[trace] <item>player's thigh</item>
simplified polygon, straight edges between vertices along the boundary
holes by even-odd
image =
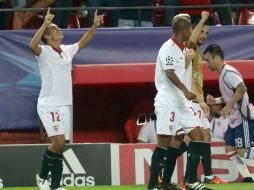
[[[180,123],[181,127],[184,129],[185,133],[187,133],[189,135],[192,140],[203,140],[203,136],[200,127],[199,118],[198,120],[197,114],[193,108],[191,107],[186,107],[183,112],[182,115]]]
[[[224,138],[225,142],[225,146],[232,146],[236,148],[236,144],[235,139],[236,138],[235,133],[235,128],[228,127],[225,134]]]
[[[210,123],[204,113],[202,109],[198,103],[192,103],[192,107],[196,113],[196,117],[197,116],[199,120],[200,126],[201,127],[205,129],[210,129]]]
[[[204,138],[204,142],[211,142],[211,132],[210,128],[201,128],[202,133]]]
[[[168,106],[162,107],[162,106],[160,107],[156,107],[155,110],[157,119],[156,120],[156,133],[159,135],[170,135],[174,136],[176,132],[179,128],[179,121],[181,117],[181,114],[180,109],[174,106],[166,107]]]
[[[169,145],[171,147],[178,149],[179,148],[182,141],[183,140],[179,140],[181,139],[176,137],[178,136],[174,136],[174,138],[173,136]]]
[[[247,131],[246,132],[243,126],[243,124],[240,125],[233,129],[235,129],[235,145],[236,149],[238,149],[245,148],[247,144],[248,147],[249,145],[249,135]]]
[[[60,114],[62,118],[62,120],[61,124],[64,130],[65,138],[66,140],[70,140],[71,123],[71,119],[70,106],[62,106],[58,109],[60,110]]]

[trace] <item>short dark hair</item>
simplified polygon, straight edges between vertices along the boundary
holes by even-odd
[[[47,41],[45,37],[43,36],[49,33],[49,25],[48,25],[45,30],[42,36],[41,40],[46,44],[47,44]]]
[[[220,46],[216,44],[209,44],[211,45],[207,45],[209,46],[205,49],[204,54],[209,53],[213,56],[213,57],[217,55],[218,56],[223,60],[224,60],[224,53]]]
[[[187,28],[187,27],[191,26],[191,20],[190,15],[186,14],[180,14],[176,15],[173,19],[172,24],[172,29],[174,34],[178,35],[182,30]]]

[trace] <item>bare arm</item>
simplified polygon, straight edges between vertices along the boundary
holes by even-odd
[[[200,21],[193,31],[189,39],[187,46],[187,48],[191,48],[195,49],[197,41],[202,29],[203,25],[209,16],[209,13],[205,11],[202,11],[201,15],[201,19]]]
[[[55,16],[50,13],[50,9],[49,7],[43,23],[32,39],[29,44],[29,46],[33,51],[33,53],[37,56],[39,56],[41,52],[41,47],[39,45],[40,42],[44,32],[48,25],[51,24],[54,17]]]
[[[201,94],[197,87],[196,83],[194,81],[192,77],[192,91],[195,95],[196,94],[197,97],[196,100],[200,105],[200,106],[202,109],[205,115],[205,116],[209,116],[209,106],[205,103],[203,94]]]
[[[194,58],[196,54],[194,50],[195,49],[190,49],[186,52],[185,59],[185,69],[187,69],[190,63],[191,65],[192,61]]]
[[[78,42],[79,47],[79,51],[80,51],[86,47],[93,37],[98,27],[104,22],[103,20],[103,16],[101,15],[97,15],[97,9],[94,14],[94,23],[92,27],[86,32]]]
[[[244,94],[247,90],[247,89],[244,83],[242,81],[236,88],[233,98],[230,100],[222,110],[222,115],[225,119],[226,118],[236,104],[242,99]]]
[[[196,98],[196,95],[194,94],[186,88],[186,87],[179,79],[175,73],[175,71],[171,69],[165,71],[167,76],[172,83],[178,88],[182,91],[187,99],[192,100]]]

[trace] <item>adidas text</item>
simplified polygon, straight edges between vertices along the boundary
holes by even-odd
[[[94,186],[95,184],[95,180],[93,176],[87,176],[75,174],[70,174],[68,175],[63,175],[63,179],[62,180],[64,181],[62,181],[65,186]]]

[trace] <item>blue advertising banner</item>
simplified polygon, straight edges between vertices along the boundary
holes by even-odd
[[[0,130],[21,129],[25,129],[38,128],[39,124],[39,120],[36,111],[36,104],[41,82],[37,65],[34,57],[28,45],[36,30],[25,30],[23,31],[0,31],[0,108]],[[170,38],[172,32],[170,28],[145,28],[109,29],[99,29],[94,38],[87,48],[76,56],[73,61],[74,64],[90,64],[113,63],[148,63],[155,62],[158,51],[163,42]],[[224,26],[222,27],[211,27],[209,38],[206,43],[202,46],[202,50],[210,43],[218,43],[225,51],[225,56],[226,60],[243,59],[254,59],[254,47],[251,42],[254,41],[254,26]],[[79,29],[77,30],[63,30],[64,38],[63,44],[69,44],[77,42],[88,29]]]

